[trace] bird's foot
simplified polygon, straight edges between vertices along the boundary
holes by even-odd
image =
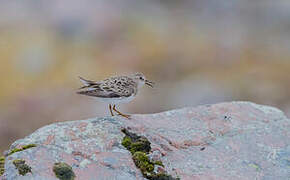
[[[123,114],[124,113],[119,113],[117,114],[128,119],[131,119],[131,115]]]

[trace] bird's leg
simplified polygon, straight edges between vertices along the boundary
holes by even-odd
[[[113,105],[113,110],[119,114],[117,115],[120,115],[128,119],[130,118],[130,115],[127,115],[122,113],[116,109],[116,105]]]
[[[109,107],[111,115],[114,116],[112,109],[111,103],[110,105],[109,103]]]

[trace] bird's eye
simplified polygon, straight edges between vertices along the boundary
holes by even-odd
[[[141,80],[143,80],[143,77],[138,78]]]

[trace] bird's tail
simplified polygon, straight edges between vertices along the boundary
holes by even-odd
[[[83,86],[79,89],[82,89],[90,86],[93,85],[98,84],[96,82],[89,80],[83,78],[79,76],[80,81],[82,82],[84,86]]]

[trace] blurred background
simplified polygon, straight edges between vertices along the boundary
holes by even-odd
[[[128,0],[117,0],[113,1],[103,0],[52,0],[48,1],[40,0],[13,1],[7,0],[0,0],[0,138],[0,153],[8,148],[12,142],[29,134],[41,127],[54,122],[84,119],[92,117],[110,115],[106,104],[100,103],[91,98],[75,94],[75,90],[80,86],[78,76],[98,80],[117,74],[128,74],[132,72],[142,72],[150,79],[156,82],[156,89],[142,88],[140,95],[131,103],[120,107],[122,111],[132,113],[153,113],[182,107],[238,100],[249,101],[279,107],[290,117],[290,1],[282,0],[237,0],[233,1],[223,0],[148,0],[144,1]]]

